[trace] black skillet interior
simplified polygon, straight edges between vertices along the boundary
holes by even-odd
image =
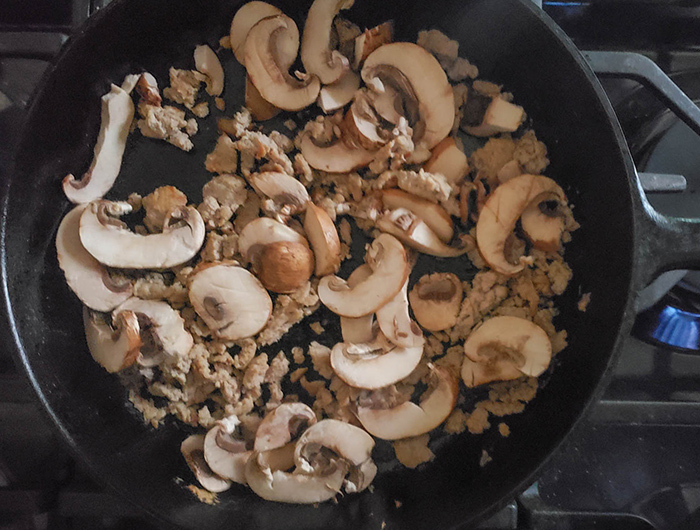
[[[60,190],[60,180],[68,171],[79,175],[86,169],[99,125],[99,97],[128,73],[149,70],[164,84],[169,66],[192,68],[193,46],[206,41],[214,47],[226,31],[239,2],[223,0],[118,0],[94,18],[65,51],[33,104],[3,211],[3,268],[7,301],[21,361],[46,408],[74,451],[102,480],[162,520],[191,528],[380,528],[384,520],[389,528],[447,528],[476,519],[531,481],[536,470],[568,432],[594,394],[612,357],[619,332],[625,330],[634,250],[631,179],[619,135],[600,94],[571,51],[532,7],[510,0],[411,2],[374,2],[359,0],[346,16],[364,27],[394,18],[400,40],[414,40],[418,29],[438,28],[461,42],[460,52],[479,66],[483,77],[503,84],[527,110],[539,136],[549,147],[551,165],[547,173],[563,185],[575,206],[575,215],[582,225],[566,253],[576,275],[559,304],[563,312],[557,323],[570,332],[570,347],[558,357],[551,379],[523,414],[507,419],[513,433],[506,439],[494,433],[453,437],[436,450],[438,458],[418,471],[391,470],[375,480],[375,491],[314,507],[277,505],[260,500],[240,487],[222,495],[219,506],[204,506],[173,479],[180,477],[191,480],[177,449],[184,432],[172,422],[154,431],[127,406],[122,386],[92,361],[84,344],[79,302],[68,290],[56,262],[53,240],[57,226],[68,205]],[[212,148],[216,132],[212,119],[194,139],[194,155],[134,134],[130,138],[122,175],[109,197],[124,198],[133,191],[145,194],[158,185],[175,184],[196,203],[207,176],[201,157]],[[228,115],[242,103],[243,69],[232,58],[226,62]],[[279,5],[301,25],[309,3],[289,0]],[[575,309],[581,292],[592,292],[592,301],[585,315]],[[483,446],[494,459],[482,470],[478,464]],[[299,329],[290,341],[306,340]]]

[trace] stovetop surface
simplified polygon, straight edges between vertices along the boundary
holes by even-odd
[[[605,396],[561,451],[553,457],[538,482],[479,528],[530,529],[700,529],[700,376],[700,355],[680,353],[630,337],[627,341]],[[151,528],[136,509],[94,484],[62,449],[53,430],[36,407],[30,389],[16,371],[7,351],[0,350],[0,530],[8,529]],[[700,9],[677,2],[544,2],[544,8],[583,49],[608,49],[638,51],[652,58],[694,98],[700,99]],[[75,26],[109,0],[38,0],[29,4],[24,0],[0,1],[0,172],[7,165],[23,111],[51,56],[55,54]],[[684,125],[674,122],[647,91],[632,81],[604,81],[604,85],[618,114],[640,170],[683,174],[688,180],[688,189],[682,194],[650,194],[651,203],[663,213],[700,217],[700,203],[695,195],[700,185],[700,140]],[[650,139],[649,129],[660,120],[662,133]],[[677,145],[697,146],[683,150],[680,156]]]

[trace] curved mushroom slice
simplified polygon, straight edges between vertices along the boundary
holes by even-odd
[[[272,302],[269,295],[259,280],[244,268],[229,264],[217,264],[199,271],[190,277],[189,298],[197,314],[201,317],[217,338],[232,341],[250,337],[256,334],[268,323],[272,310]]]
[[[298,289],[307,282],[313,273],[314,267],[314,256],[307,244],[284,241],[272,243],[264,246],[261,251],[253,260],[253,269],[265,288],[276,293],[292,293]]]
[[[314,460],[323,447],[331,450],[352,465],[358,466],[370,459],[375,444],[371,436],[358,427],[342,421],[331,419],[324,419],[306,429],[301,435],[296,444],[294,457],[297,468],[306,473],[313,473],[316,468]]]
[[[393,39],[393,21],[387,21],[373,28],[366,30],[355,38],[354,47],[354,54],[353,69],[359,69],[364,60],[375,50],[379,47],[392,41]]]
[[[496,381],[506,381],[520,378],[523,374],[511,362],[503,360],[492,360],[486,363],[476,362],[465,356],[462,363],[461,372],[461,377],[466,387],[473,388],[488,383]]]
[[[93,160],[88,170],[81,180],[76,180],[74,176],[70,174],[64,178],[62,184],[65,195],[72,203],[87,203],[102,197],[111,189],[120,171],[123,155],[134,114],[134,105],[129,93],[112,84],[110,92],[101,97],[101,124],[94,150]]]
[[[355,466],[350,469],[344,483],[343,487],[347,493],[358,493],[368,488],[376,476],[378,470],[376,465],[373,460],[369,459],[359,466]]]
[[[230,38],[232,50],[236,58],[241,64],[245,66],[245,43],[249,30],[263,18],[284,14],[280,9],[265,2],[255,0],[246,3],[238,9],[232,21],[230,29]],[[278,49],[280,64],[290,66],[296,59],[299,47],[299,33],[295,24],[278,40]]]
[[[281,172],[270,171],[252,174],[248,179],[252,187],[260,194],[267,196],[280,206],[283,213],[289,215],[293,215],[304,211],[310,199],[307,189],[300,181],[293,177]]]
[[[549,365],[552,353],[551,343],[545,331],[531,321],[521,318],[509,316],[497,316],[487,320],[479,327],[469,335],[464,345],[464,350],[467,357],[478,363],[487,363],[497,361],[507,361],[511,363],[522,373],[534,377],[541,375]]]
[[[220,477],[242,484],[246,484],[245,473],[245,466],[252,453],[245,441],[236,433],[236,429],[240,422],[236,415],[231,415],[217,422],[206,434],[203,446],[203,455],[211,470]]]
[[[377,310],[376,315],[377,321],[380,329],[389,341],[398,346],[405,347],[411,347],[424,344],[423,335],[419,327],[411,318],[409,312],[409,304],[407,295],[408,283],[408,278],[396,296],[384,306]]]
[[[458,379],[448,371],[439,367],[434,369],[433,375],[437,380],[437,384],[433,389],[422,396],[420,406],[408,401],[396,407],[387,409],[375,409],[364,407],[358,407],[357,416],[365,429],[371,434],[381,439],[394,440],[417,436],[428,432],[439,426],[450,414],[454,408],[459,392]]]
[[[425,254],[440,257],[457,257],[463,255],[473,248],[470,244],[465,243],[460,247],[447,246],[428,226],[423,220],[405,208],[398,208],[381,216],[377,221],[376,226],[381,230],[396,237],[409,246]]]
[[[302,37],[301,52],[301,59],[307,72],[316,75],[325,86],[338,81],[349,68],[349,60],[339,52],[330,48],[331,32],[334,18],[342,10],[350,8],[355,0],[314,0],[308,12]]]
[[[352,101],[353,97],[360,86],[360,75],[348,69],[339,80],[332,84],[326,85],[321,88],[317,102],[319,107],[327,114],[335,111],[343,107]]]
[[[265,100],[250,79],[249,76],[246,76],[245,101],[245,105],[251,113],[253,117],[256,121],[266,121],[278,115],[281,111],[281,110]]]
[[[264,246],[278,242],[286,242],[306,244],[308,246],[307,240],[300,234],[291,228],[271,218],[262,217],[254,220],[247,224],[240,233],[238,242],[239,252],[246,261],[252,261],[262,250]]]
[[[194,59],[196,69],[207,76],[206,89],[207,93],[212,96],[220,96],[224,88],[224,71],[217,55],[208,45],[197,45],[194,51]]]
[[[302,136],[300,148],[302,154],[311,167],[315,169],[331,173],[347,173],[370,163],[374,158],[376,151],[371,151],[361,148],[356,148],[350,147],[342,141],[338,141],[328,146],[320,146],[316,144],[310,135],[307,133]]]
[[[245,64],[249,77],[264,99],[278,108],[291,111],[298,111],[312,104],[316,99],[320,90],[320,82],[316,76],[309,75],[304,82],[294,78],[287,72],[290,65],[283,64],[277,51],[281,39],[289,38],[284,35],[297,30],[294,21],[284,15],[278,15],[262,19],[250,29],[245,42]]]
[[[560,248],[561,237],[565,227],[564,218],[556,209],[551,209],[547,208],[547,196],[544,201],[534,201],[524,210],[520,220],[523,231],[527,237],[532,243],[534,248],[548,252],[555,252]],[[553,202],[556,201],[558,206],[558,201],[555,197]]]
[[[114,320],[114,327],[110,326],[100,314],[96,313],[85,307],[83,311],[83,320],[88,348],[94,360],[112,374],[132,365],[137,360],[142,343],[139,332],[140,330],[138,320],[135,314],[130,311],[126,311],[116,316]]]
[[[382,202],[385,208],[392,210],[403,208],[409,211],[421,219],[444,243],[448,243],[454,237],[454,229],[452,220],[449,214],[440,206],[428,200],[417,197],[402,190],[396,189],[388,189],[382,191]]]
[[[102,264],[117,268],[137,268],[159,269],[168,268],[184,263],[196,255],[203,243],[205,235],[204,223],[198,211],[192,207],[181,208],[172,212],[170,218],[179,221],[166,227],[162,233],[142,235],[129,231],[118,217],[131,211],[131,207],[128,203],[99,200],[89,204],[81,215],[80,224],[80,239],[86,250]]]
[[[371,342],[377,337],[376,328],[374,324],[375,319],[373,312],[364,316],[355,318],[340,316],[340,324],[343,341],[350,344],[362,344]],[[347,285],[351,289],[372,275],[372,270],[369,265],[363,264],[356,268],[350,275],[347,281]]]
[[[181,445],[181,451],[189,467],[202,487],[211,492],[216,493],[222,492],[228,490],[231,485],[231,481],[222,478],[211,470],[204,457],[204,448],[205,436],[200,434],[190,436],[183,441]]]
[[[80,217],[86,205],[79,205],[65,215],[59,226],[56,237],[56,247],[59,266],[63,270],[67,284],[71,289],[86,306],[96,311],[109,312],[132,295],[133,287],[132,282],[126,282],[119,284],[112,280],[107,269],[94,258],[82,245],[79,234],[80,222]]]
[[[283,446],[256,454],[258,454],[258,461],[261,467],[270,469],[272,471],[287,471],[294,467],[294,457],[296,441]]]
[[[367,252],[366,260],[373,270],[372,275],[351,289],[346,282],[337,276],[325,276],[319,283],[318,294],[322,302],[332,311],[341,316],[354,317],[360,317],[374,312],[387,303],[399,292],[407,278],[410,270],[403,245],[393,236],[386,234],[382,234],[373,241]]]
[[[522,270],[531,260],[527,257],[521,257],[519,264],[512,264],[507,261],[504,253],[507,239],[512,234],[518,220],[526,208],[535,201],[539,201],[542,196],[556,196],[560,202],[566,203],[566,197],[562,189],[553,180],[543,176],[525,174],[514,178],[499,186],[489,195],[479,215],[476,228],[476,238],[479,250],[482,256],[491,268],[503,274],[512,275]]]
[[[440,331],[452,327],[457,323],[463,295],[463,290],[461,282],[457,276],[451,273],[435,273],[422,276],[409,295],[410,304],[416,319],[421,326],[431,331]]]
[[[451,131],[454,120],[454,100],[451,86],[444,71],[435,57],[420,46],[406,42],[399,42],[382,45],[368,56],[360,74],[367,85],[371,84],[373,78],[379,78],[383,85],[388,85],[402,93],[408,121],[414,131],[413,136],[414,144],[420,142],[430,150],[447,136]]]
[[[177,310],[173,309],[168,303],[161,301],[143,300],[133,296],[116,308],[113,313],[113,318],[117,318],[122,312],[129,311],[136,313],[139,320],[141,336],[144,342],[138,361],[142,366],[151,366],[158,363],[163,355],[178,357],[183,357],[189,352],[193,345],[193,337],[185,330],[184,321]]]
[[[292,403],[283,403],[271,412],[267,414],[258,427],[256,434],[254,449],[259,453],[279,448],[288,444],[297,438],[310,426],[316,424],[317,419],[315,414],[311,408],[303,403],[294,402]]]
[[[465,154],[460,148],[453,137],[447,137],[438,144],[432,151],[431,157],[425,164],[423,168],[426,172],[442,174],[450,184],[459,184],[469,172],[469,165],[468,160]]]
[[[373,343],[365,344],[350,344],[342,343],[336,344],[332,350],[330,359],[332,368],[339,377],[349,385],[357,388],[374,389],[385,387],[405,378],[413,371],[420,361],[423,351],[423,343],[412,347],[405,348],[392,345],[381,333]]]
[[[323,208],[317,207],[314,203],[309,202],[306,209],[304,220],[304,228],[315,257],[315,275],[320,277],[337,272],[340,266],[340,256],[341,246],[337,230],[332,220]]]

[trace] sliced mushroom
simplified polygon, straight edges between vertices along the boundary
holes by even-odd
[[[498,96],[492,98],[474,91],[470,91],[465,108],[461,127],[469,134],[480,137],[491,136],[499,133],[516,131],[525,119],[525,114],[523,108],[513,104]]]
[[[307,189],[300,181],[293,177],[284,173],[276,171],[267,171],[253,174],[249,177],[249,181],[252,187],[260,194],[268,197],[280,206],[280,210],[287,215],[293,215],[304,211],[310,199]]]
[[[382,191],[382,202],[385,208],[392,210],[402,208],[409,211],[421,219],[444,243],[448,243],[453,238],[454,232],[453,222],[449,214],[440,206],[428,200],[416,196],[398,189],[388,189]]]
[[[339,80],[349,68],[349,60],[338,51],[331,49],[330,44],[333,21],[339,11],[350,8],[355,0],[314,0],[308,12],[302,37],[301,52],[301,59],[307,72],[316,75],[324,85],[332,84]]]
[[[67,175],[63,180],[62,184],[65,195],[71,202],[80,204],[91,202],[104,196],[112,187],[120,171],[123,155],[134,114],[134,105],[129,93],[113,84],[110,91],[101,98],[101,122],[100,129],[94,149],[93,160],[88,170],[80,180],[76,180],[72,174]]]
[[[202,487],[211,492],[216,493],[222,492],[228,490],[231,485],[231,481],[224,479],[213,472],[207,463],[204,457],[204,450],[205,436],[200,434],[190,436],[183,441],[181,445],[181,451],[189,467]]]
[[[353,147],[357,146],[369,150],[377,150],[389,140],[387,134],[381,129],[379,120],[366,97],[356,97],[355,100],[344,116],[343,122],[345,135],[343,139],[346,143],[350,143]]]
[[[245,66],[245,42],[249,31],[255,24],[264,18],[283,14],[280,9],[265,2],[254,0],[246,3],[238,9],[232,21],[230,29],[230,40],[233,53],[238,61]],[[299,46],[299,34],[295,24],[279,38],[278,49],[281,65],[287,64],[287,69],[296,59]]]
[[[229,264],[222,263],[205,268],[190,276],[189,299],[197,313],[212,331],[213,335],[219,339],[233,341],[253,336],[265,326],[272,312],[272,302],[269,295],[259,280],[244,268]]]
[[[377,310],[376,314],[377,322],[381,331],[389,341],[398,346],[405,347],[411,347],[423,344],[423,335],[419,327],[411,318],[409,312],[409,303],[407,295],[408,285],[408,278],[400,291],[396,294],[394,298],[385,305]]]
[[[278,15],[262,19],[251,28],[245,42],[245,64],[249,77],[264,99],[279,108],[291,111],[298,111],[312,104],[319,94],[320,84],[318,77],[311,75],[307,76],[305,81],[300,81],[289,74],[288,69],[290,65],[281,60],[278,50],[283,40],[288,38],[288,33],[296,31],[296,26],[293,20],[283,15]]]
[[[130,311],[122,312],[115,317],[113,327],[104,320],[104,316],[85,307],[83,311],[83,318],[88,348],[94,360],[112,374],[132,365],[137,360],[142,343],[139,332],[140,332],[139,324],[136,314]]]
[[[80,217],[86,205],[78,205],[65,215],[59,226],[56,237],[56,247],[59,266],[63,270],[67,284],[71,289],[86,306],[96,311],[109,312],[132,295],[133,288],[132,283],[126,281],[118,283],[111,278],[108,271],[83,247],[79,237]]]
[[[367,96],[378,116],[390,123],[394,125],[398,125],[402,118],[406,119],[404,115],[404,104],[402,96],[398,89],[393,88],[390,84],[384,85],[379,79],[375,77],[368,86]]]
[[[304,236],[280,222],[270,218],[262,217],[249,222],[241,231],[238,243],[239,252],[247,262],[254,261],[254,259],[262,250],[267,245],[278,242],[289,242],[309,245]]]
[[[224,71],[217,55],[208,45],[197,45],[194,51],[194,59],[196,69],[207,76],[206,89],[208,94],[212,96],[220,96],[224,88]]]
[[[359,466],[370,459],[375,444],[371,436],[359,427],[340,421],[332,419],[324,419],[306,429],[301,435],[296,444],[294,458],[297,469],[306,473],[315,473],[318,464],[315,460],[324,449],[328,449],[353,466]]]
[[[375,50],[382,45],[389,43],[393,40],[393,21],[387,21],[373,28],[366,30],[360,35],[355,38],[353,69],[358,70],[367,57]]]
[[[469,172],[469,164],[466,156],[457,144],[453,137],[447,137],[438,144],[432,151],[431,157],[422,168],[427,172],[442,174],[450,184],[459,184]]]
[[[360,75],[348,69],[339,80],[332,84],[323,86],[320,91],[317,103],[324,113],[328,114],[342,108],[352,101],[353,97],[360,86]]]
[[[142,199],[142,207],[145,213],[143,222],[150,232],[159,232],[163,231],[164,227],[170,219],[171,213],[176,210],[186,207],[187,203],[187,198],[185,194],[174,186],[160,186]]]
[[[374,158],[376,152],[357,147],[358,148],[354,148],[341,141],[337,141],[329,146],[318,146],[310,135],[307,133],[302,136],[300,149],[302,154],[312,168],[331,173],[347,173],[364,166],[370,163]]]
[[[340,324],[342,336],[345,343],[356,344],[360,344],[372,342],[376,337],[376,331],[374,314],[370,313],[361,317],[356,318],[340,316]],[[348,287],[352,289],[357,285],[369,278],[373,274],[370,265],[364,264],[356,268],[349,276],[347,282]]]
[[[140,268],[157,269],[168,268],[184,263],[196,255],[203,243],[205,235],[204,223],[198,211],[192,207],[182,208],[171,212],[170,219],[178,221],[174,224],[166,225],[162,233],[146,235],[140,235],[128,230],[118,217],[131,211],[131,207],[128,203],[99,200],[89,204],[81,215],[80,224],[80,240],[86,250],[102,264],[118,268]]]
[[[247,75],[246,77],[245,100],[245,106],[250,110],[251,114],[256,121],[266,121],[278,115],[282,111],[264,99],[258,90]]]
[[[237,432],[237,427],[240,423],[236,415],[232,415],[218,421],[206,434],[203,446],[203,454],[206,461],[212,471],[219,476],[240,484],[245,484],[245,465],[252,452],[245,441]]]
[[[256,433],[254,449],[260,453],[282,447],[297,439],[307,428],[315,424],[317,420],[316,415],[310,407],[300,402],[282,404],[266,415],[260,424]]]
[[[462,285],[458,277],[451,273],[435,273],[422,276],[409,295],[410,304],[416,319],[421,326],[431,331],[441,331],[452,327],[457,323],[463,295]]]
[[[505,164],[499,169],[497,173],[498,183],[502,184],[513,178],[523,174],[523,170],[520,164],[517,160],[511,160]]]
[[[473,361],[479,363],[487,363],[495,361],[507,361],[511,363],[522,373],[534,377],[541,375],[549,365],[552,353],[551,343],[545,331],[531,321],[522,318],[510,316],[497,316],[487,320],[469,335],[464,345],[465,354]]]
[[[393,345],[380,333],[378,337],[373,343],[365,344],[354,344],[340,343],[335,345],[332,350],[330,359],[332,368],[337,375],[349,385],[357,388],[376,389],[390,385],[405,378],[413,371],[420,361],[423,351],[423,341],[418,345],[406,348]]]
[[[426,148],[431,149],[447,136],[451,131],[454,119],[454,101],[451,87],[444,71],[435,57],[420,46],[406,42],[397,42],[383,45],[370,54],[363,66],[361,75],[367,85],[371,84],[373,78],[378,78],[384,86],[390,86],[402,94],[406,113],[404,114],[413,130],[413,139],[416,144],[420,141]]]
[[[341,247],[337,230],[332,220],[323,208],[317,206],[309,201],[305,214],[304,221],[304,228],[315,257],[315,275],[320,277],[337,272],[340,266],[340,253]]]
[[[455,406],[459,392],[459,387],[457,378],[444,368],[436,367],[432,372],[434,388],[423,395],[419,406],[409,401],[395,407],[386,409],[376,409],[358,406],[357,416],[365,429],[371,434],[381,439],[394,440],[417,436],[429,432],[439,426],[450,414]]]
[[[367,252],[366,260],[373,269],[372,275],[353,288],[349,288],[345,280],[333,275],[326,276],[319,282],[318,293],[321,301],[330,309],[338,315],[352,317],[359,317],[372,313],[390,301],[401,289],[409,274],[409,269],[403,245],[393,236],[386,234],[382,234],[371,244]]]
[[[556,197],[544,197],[545,201],[534,201],[524,210],[520,220],[523,231],[527,237],[532,243],[534,248],[548,252],[555,252],[560,248],[561,237],[565,227],[564,218],[557,208],[551,209],[547,207],[548,199],[552,199],[558,205],[558,201]]]
[[[253,260],[253,269],[262,283],[267,289],[276,293],[290,293],[295,291],[307,282],[313,273],[314,269],[314,255],[306,243],[279,241],[264,246],[260,252]]]
[[[463,244],[459,247],[446,246],[433,230],[420,218],[405,208],[398,208],[388,212],[380,217],[376,224],[379,229],[388,234],[395,236],[410,247],[416,249],[422,253],[438,257],[458,257],[471,250],[472,246],[467,243]]]
[[[495,381],[506,381],[520,378],[523,374],[510,361],[492,359],[485,363],[479,362],[475,362],[465,356],[463,359],[461,370],[461,377],[466,387],[472,388]]]
[[[511,275],[521,271],[530,260],[526,257],[521,257],[518,264],[509,263],[504,255],[506,242],[512,233],[518,220],[526,208],[532,203],[539,200],[543,196],[556,196],[560,202],[566,203],[566,197],[563,191],[552,179],[539,175],[529,175],[525,174],[514,178],[496,188],[488,197],[479,215],[476,228],[476,239],[480,253],[489,266],[500,273]]]
[[[157,81],[153,75],[147,72],[143,72],[138,78],[135,88],[141,99],[143,101],[149,104],[157,106],[161,106],[162,100],[158,87]]]
[[[376,465],[373,460],[369,459],[359,466],[355,466],[350,469],[343,485],[343,487],[347,493],[358,493],[368,488],[376,476],[378,470]]]

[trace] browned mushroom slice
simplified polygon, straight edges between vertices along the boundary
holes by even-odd
[[[245,105],[251,113],[251,114],[256,121],[266,121],[278,115],[282,111],[264,99],[256,87],[251,81],[249,76],[246,76],[245,101]]]
[[[105,319],[105,315],[92,311],[85,306],[83,313],[83,318],[88,348],[94,360],[111,373],[117,372],[132,365],[137,360],[142,344],[139,325],[136,314],[130,311],[126,311],[116,315],[113,327]]]
[[[291,228],[276,220],[265,217],[255,219],[247,224],[240,233],[238,244],[239,252],[246,261],[253,262],[264,247],[270,244],[278,242],[287,242],[305,244],[308,248],[308,243],[305,237]]]
[[[392,42],[393,38],[393,21],[387,21],[373,28],[365,30],[364,32],[355,38],[353,69],[358,70],[367,57],[375,50],[382,45]]]
[[[349,69],[339,80],[332,84],[323,86],[320,91],[317,103],[322,110],[327,114],[342,108],[352,101],[353,97],[360,86],[360,76]]]
[[[268,290],[277,293],[291,293],[297,290],[309,280],[314,270],[314,255],[306,243],[279,241],[265,245],[252,261],[253,269],[261,282]]]
[[[565,227],[564,216],[559,210],[559,202],[558,197],[554,196],[549,197],[545,196],[544,200],[534,201],[524,210],[520,220],[523,231],[527,237],[532,243],[534,248],[549,252],[555,252],[559,249],[561,241],[561,237]],[[548,202],[553,202],[556,206],[553,208],[548,207]]]
[[[205,435],[198,434],[190,436],[183,441],[181,445],[181,452],[191,470],[200,484],[207,490],[214,493],[218,493],[228,490],[231,485],[231,481],[224,479],[213,472],[207,463],[204,457],[204,449]]]
[[[257,429],[254,448],[258,452],[263,452],[282,447],[297,439],[307,428],[316,423],[317,419],[312,409],[303,403],[296,402],[282,404],[266,415]]]
[[[374,158],[376,152],[358,147],[354,148],[341,141],[337,141],[329,146],[319,146],[307,132],[302,137],[300,150],[309,165],[315,169],[332,173],[347,173],[370,163]]]
[[[315,275],[319,277],[336,273],[340,266],[340,242],[337,230],[333,222],[326,212],[321,208],[310,202],[309,201],[304,218],[304,228],[307,236],[315,255]]]
[[[206,89],[208,94],[215,96],[220,96],[224,88],[224,71],[216,53],[207,45],[199,45],[195,48],[194,55],[194,59],[197,70],[207,76]]]
[[[248,180],[252,187],[260,194],[268,197],[274,201],[285,214],[290,215],[296,214],[304,211],[310,199],[307,189],[300,181],[293,177],[284,173],[276,171],[266,171],[251,175]]]
[[[232,21],[230,29],[230,40],[232,50],[236,58],[241,64],[245,65],[245,42],[249,31],[255,24],[264,18],[283,14],[280,9],[265,2],[254,0],[243,4],[238,10]],[[287,68],[293,63],[297,56],[299,45],[299,34],[295,24],[280,39],[278,47],[281,63],[286,64]]]
[[[461,370],[461,377],[466,387],[472,388],[495,381],[505,381],[517,379],[523,376],[522,372],[515,367],[511,362],[504,360],[490,360],[484,363],[480,362],[475,362],[465,356],[463,359]]]
[[[354,0],[314,0],[309,10],[306,20],[302,38],[301,53],[301,59],[307,72],[316,75],[324,85],[334,83],[340,79],[349,68],[349,60],[338,51],[331,49],[330,45],[333,20],[340,10],[347,9],[353,5]]]
[[[212,471],[221,477],[242,484],[246,484],[245,473],[245,465],[252,452],[245,441],[236,430],[241,421],[233,414],[219,421],[207,432],[203,446],[203,454],[206,461]]]
[[[448,243],[453,238],[454,230],[452,219],[445,209],[431,201],[416,196],[398,189],[382,190],[382,202],[385,208],[392,210],[402,208],[409,211],[421,219],[444,243]]]
[[[469,172],[469,164],[466,156],[457,144],[453,137],[447,137],[438,144],[432,151],[432,156],[423,167],[426,172],[442,174],[450,184],[459,184]]]
[[[454,326],[457,322],[462,300],[463,290],[462,285],[458,277],[451,273],[435,273],[428,275],[424,275],[413,288],[409,295],[410,304],[416,319],[421,326],[431,331],[441,331]]]

